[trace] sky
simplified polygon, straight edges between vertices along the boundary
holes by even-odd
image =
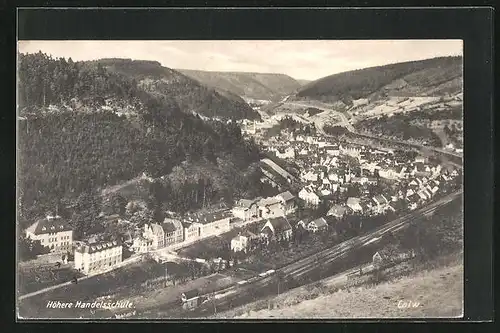
[[[232,71],[286,74],[296,79],[313,80],[333,74],[358,69],[406,61],[426,59],[441,56],[462,55],[462,40],[291,40],[281,41],[277,40],[267,41],[195,41],[191,40],[159,41],[69,41],[18,41],[18,50],[22,53],[33,53],[41,51],[56,58],[62,57],[67,58],[71,57],[73,61],[107,58],[127,58],[139,60],[154,60],[160,62],[163,66],[175,69],[189,69],[213,71]]]

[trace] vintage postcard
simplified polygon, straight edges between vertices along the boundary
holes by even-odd
[[[398,40],[105,40],[23,40],[18,42],[17,67],[17,301],[19,319],[257,319],[454,318],[463,316],[463,40]]]

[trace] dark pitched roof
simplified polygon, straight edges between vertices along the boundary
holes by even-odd
[[[68,231],[72,230],[72,229],[68,222],[64,219],[59,216],[54,217],[50,216],[43,219],[38,220],[25,230],[36,235],[59,232]]]
[[[292,229],[292,228],[289,222],[286,218],[282,217],[278,217],[276,218],[270,219],[268,220],[272,226],[275,232],[278,233],[284,232],[284,231]]]
[[[325,219],[323,218],[319,218],[309,223],[314,223],[318,228],[319,226],[319,228],[328,226],[328,225]]]
[[[342,216],[346,213],[347,209],[346,207],[338,205],[333,205],[329,210],[327,214],[327,215]]]
[[[416,193],[413,194],[409,196],[408,197],[407,199],[411,202],[416,202],[420,200],[420,198],[418,194]]]
[[[189,221],[196,222],[202,224],[206,224],[221,220],[232,216],[231,212],[227,211],[221,211],[217,212],[201,214],[198,214],[187,217]]]
[[[117,247],[122,245],[119,242],[115,241],[112,241],[108,242],[97,242],[83,245],[78,248],[77,249],[78,252],[85,253],[94,253],[103,251],[108,249]]]
[[[380,204],[384,204],[388,203],[388,201],[384,196],[379,194],[380,195],[375,196],[374,199],[375,200]]]
[[[324,217],[325,220],[328,225],[335,225],[338,221],[336,217],[334,216],[328,216]]]
[[[153,233],[157,235],[162,235],[164,232],[164,228],[160,225],[156,223],[152,223],[150,226],[152,230]]]
[[[192,225],[192,223],[186,221],[183,221],[182,223],[181,221],[183,228],[190,228]]]
[[[176,229],[175,225],[171,222],[166,222],[168,223],[163,223],[163,225],[162,226],[165,233],[168,233],[176,231]]]
[[[242,200],[237,201],[236,204],[237,207],[247,208],[247,209],[251,207],[252,205],[256,203],[256,200],[240,199]]]
[[[195,289],[196,290],[190,290],[183,293],[182,296],[183,296],[187,299],[185,300],[189,300],[199,296],[199,291]]]

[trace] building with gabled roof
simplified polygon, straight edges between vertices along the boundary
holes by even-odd
[[[232,214],[236,217],[241,219],[245,221],[248,220],[258,217],[258,201],[262,198],[256,198],[252,200],[244,199],[238,200],[235,205],[232,209]]]
[[[58,215],[54,216],[49,214],[44,218],[36,221],[25,230],[26,237],[27,237],[34,241],[40,241],[41,245],[48,248],[52,252],[63,252],[72,250],[73,238],[73,231],[67,220]]]
[[[273,238],[290,239],[293,231],[291,226],[288,220],[284,217],[278,217],[276,218],[268,219],[264,226],[262,227],[261,232],[262,236],[269,240]]]
[[[146,253],[153,250],[153,240],[154,239],[145,237],[143,233],[140,233],[134,237],[132,247],[131,247],[134,252],[139,253]]]
[[[192,222],[192,224],[196,224],[199,228],[198,235],[199,238],[204,238],[212,236],[217,235],[230,230],[230,222],[232,215],[231,211],[225,210],[216,212],[211,212],[199,214],[193,214],[187,217],[186,221]]]
[[[362,212],[363,210],[363,209],[360,204],[361,202],[360,198],[354,197],[349,197],[346,202],[346,206],[353,210],[355,212]]]
[[[181,294],[181,300],[183,309],[188,310],[193,310],[201,304],[201,299],[199,290],[196,289],[192,290],[186,291]]]
[[[165,246],[166,246],[182,242],[184,239],[184,228],[180,220],[176,219],[169,218],[165,218],[162,225],[164,232],[164,238],[165,238],[164,242]]]
[[[332,206],[331,207],[327,213],[327,216],[331,216],[341,219],[339,218],[343,218],[346,215],[348,210],[347,207],[336,204]]]
[[[276,196],[277,197],[281,198],[284,202],[288,202],[294,200],[295,198],[295,196],[288,191],[281,193]]]
[[[315,206],[319,205],[321,195],[316,192],[312,187],[313,186],[306,186],[298,193],[298,197],[303,200],[309,205]]]
[[[255,240],[259,238],[259,236],[247,230],[242,233],[238,234],[238,235],[231,239],[231,250],[234,252],[239,252],[241,251],[246,252],[250,249],[251,243],[254,239]]]
[[[382,206],[389,203],[389,200],[382,194],[376,195],[378,196],[373,197],[373,201],[374,201],[376,205]]]
[[[145,224],[144,227],[144,238],[153,240],[152,241],[152,249],[154,250],[165,247],[165,235],[164,230],[162,226],[156,223],[152,223],[150,224]]]
[[[328,224],[325,219],[326,218],[321,217],[312,221],[307,224],[307,230],[314,232],[323,231],[328,229]]]
[[[272,218],[280,216],[285,216],[291,214],[295,212],[297,208],[295,197],[288,190],[275,196],[262,199],[258,201],[259,217],[262,218]]]
[[[286,216],[285,211],[282,205],[280,200],[275,197],[268,197],[258,201],[258,218],[272,218],[280,216]]]

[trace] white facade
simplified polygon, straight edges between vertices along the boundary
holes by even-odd
[[[63,221],[60,216],[49,216],[44,219],[37,221],[25,230],[26,237],[34,241],[40,241],[41,245],[50,249],[51,252],[58,252],[71,251],[73,242],[73,230],[71,230],[68,224]]]
[[[87,274],[98,272],[108,269],[122,262],[122,246],[114,242],[109,242],[105,243],[98,243],[85,245],[75,250],[74,261],[75,259],[75,268],[82,271]]]
[[[320,199],[320,197],[310,188],[305,187],[298,193],[298,197],[303,200],[308,204],[313,205],[319,205]]]

